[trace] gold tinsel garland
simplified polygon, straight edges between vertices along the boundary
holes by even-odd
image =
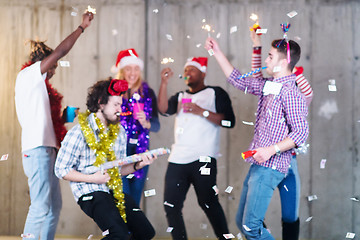
[[[78,119],[80,126],[86,141],[88,145],[94,152],[96,157],[96,162],[92,165],[98,167],[107,161],[112,161],[116,160],[115,151],[114,153],[113,147],[117,138],[120,129],[119,124],[110,124],[106,133],[105,128],[98,117],[94,114],[95,121],[100,130],[99,135],[100,140],[101,141],[97,142],[93,131],[90,127],[87,121],[87,117],[91,114],[87,109],[87,113],[79,113]],[[110,177],[110,179],[107,183],[108,188],[113,191],[113,195],[116,200],[116,206],[119,210],[120,214],[126,224],[126,221],[125,203],[122,182],[121,175],[117,166],[113,168],[106,170]]]

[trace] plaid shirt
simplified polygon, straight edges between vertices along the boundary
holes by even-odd
[[[72,170],[75,170],[84,174],[92,174],[100,170],[98,167],[93,166],[96,159],[94,152],[89,147],[87,144],[79,124],[77,124],[67,133],[63,141],[60,149],[58,153],[55,165],[55,173],[58,178],[62,178]],[[99,191],[110,192],[106,184],[100,184],[81,182],[74,182],[70,181],[70,185],[76,202],[83,195],[91,193],[95,191]],[[126,157],[126,134],[124,129],[120,126],[120,132],[114,146],[115,155],[120,159]],[[90,127],[94,132],[98,142],[99,140],[99,129],[95,121],[94,115],[93,113],[89,115],[88,120]]]
[[[267,147],[275,144],[283,140],[288,137],[298,146],[305,142],[309,133],[309,127],[306,119],[307,113],[307,107],[304,97],[300,92],[295,84],[295,74],[275,79],[273,78],[248,78],[236,79],[242,74],[235,68],[227,80],[231,84],[236,88],[259,97],[253,140],[249,149],[255,149],[261,147]],[[267,161],[260,163],[256,162],[254,158],[251,157],[244,160],[248,162],[277,170],[283,173],[287,173],[291,158],[291,150],[281,152],[280,156],[274,155]],[[263,88],[267,80],[283,84],[278,95],[271,94],[267,95],[263,95]]]

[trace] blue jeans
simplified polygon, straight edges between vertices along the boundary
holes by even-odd
[[[290,167],[288,173],[278,186],[281,200],[282,220],[283,222],[287,222],[289,223],[294,222],[298,219],[299,215],[300,187],[301,189],[300,182],[300,178],[297,165],[296,156],[295,154],[292,158]]]
[[[272,196],[275,189],[284,178],[285,174],[273,169],[253,164],[250,168],[248,173],[244,181],[242,192],[240,199],[238,211],[236,217],[236,222],[238,227],[248,240],[256,239],[257,240],[274,240],[274,238],[263,226],[264,217]]]
[[[52,240],[54,238],[62,204],[61,193],[59,182],[59,180],[54,173],[54,166],[56,158],[56,149],[52,147],[39,147],[31,150],[24,151],[22,160],[25,174],[28,178],[28,182],[30,193],[31,204],[27,216],[24,229],[24,234],[33,234],[36,240],[40,238]]]

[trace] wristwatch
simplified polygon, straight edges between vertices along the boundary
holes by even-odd
[[[207,118],[209,115],[209,111],[205,110],[205,112],[204,110],[202,114],[203,116],[203,117]]]
[[[280,156],[281,153],[280,149],[276,143],[274,146],[276,153],[277,156]]]

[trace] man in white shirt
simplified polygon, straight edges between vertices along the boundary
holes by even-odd
[[[81,25],[65,39],[53,50],[45,45],[44,42],[35,41],[31,41],[31,48],[30,61],[24,65],[17,77],[15,87],[15,100],[17,116],[22,129],[22,141],[23,167],[28,180],[31,204],[28,213],[24,229],[23,239],[29,238],[40,239],[54,239],[56,229],[62,204],[60,187],[58,178],[54,175],[54,165],[57,151],[62,136],[66,131],[61,122],[60,114],[52,114],[54,110],[54,102],[56,102],[55,108],[61,108],[60,101],[58,97],[58,93],[52,88],[48,81],[55,73],[57,66],[57,61],[68,53],[84,30],[89,26],[93,17],[92,13],[87,12],[83,15]]]

